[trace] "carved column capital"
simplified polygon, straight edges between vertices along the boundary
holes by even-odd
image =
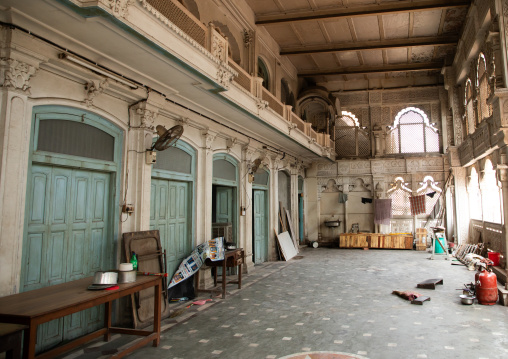
[[[206,151],[207,156],[208,155],[212,152],[212,146],[215,139],[218,133],[214,133],[207,129],[203,129],[202,131],[201,129],[201,134],[203,141],[203,147]]]
[[[35,67],[26,63],[12,58],[2,57],[0,60],[0,81],[2,81],[2,87],[18,90],[30,95],[30,83],[29,85],[30,78],[36,74],[37,70]]]
[[[150,105],[146,100],[135,105],[132,109],[133,111],[132,116],[131,127],[136,128],[140,128],[149,130],[153,131],[155,127],[155,122],[158,116],[158,109],[156,106]]]

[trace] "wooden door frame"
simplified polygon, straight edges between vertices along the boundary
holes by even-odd
[[[220,160],[225,160],[230,163],[235,167],[235,180],[233,181],[219,178],[215,177],[212,177],[212,189],[214,185],[215,186],[229,187],[233,188],[233,194],[234,198],[233,203],[233,212],[232,216],[233,220],[233,236],[238,245],[240,245],[239,228],[239,213],[240,208],[239,177],[239,162],[232,156],[228,154],[223,153],[213,154],[213,162]],[[212,208],[212,212],[216,210]],[[210,227],[209,231],[213,230]],[[212,171],[213,174],[213,168]]]
[[[190,220],[188,224],[188,231],[190,238],[190,243],[191,247],[195,247],[195,229],[194,225],[196,218],[195,203],[196,205],[196,155],[197,151],[188,143],[180,139],[175,143],[174,147],[177,147],[191,156],[191,173],[189,174],[166,170],[152,168],[151,178],[171,180],[182,182],[187,182],[189,185],[190,194],[189,202]]]
[[[110,174],[110,194],[108,204],[110,209],[108,217],[109,226],[107,236],[114,239],[107,243],[108,252],[113,253],[113,262],[117,261],[118,255],[112,252],[119,240],[120,222],[120,206],[114,205],[120,202],[121,175],[122,167],[124,132],[123,130],[105,118],[89,111],[74,107],[54,105],[33,106],[32,113],[32,123],[30,133],[30,141],[27,178],[31,177],[33,164],[43,165],[73,169],[81,169],[101,172]],[[107,161],[36,150],[38,138],[38,130],[40,121],[45,119],[72,121],[86,124],[97,128],[111,135],[114,139],[114,161]],[[24,248],[28,228],[29,194],[30,184],[28,180],[26,186],[25,213],[22,248]],[[20,292],[22,288],[24,268],[20,268]],[[26,255],[26,251],[22,249],[22,259]]]

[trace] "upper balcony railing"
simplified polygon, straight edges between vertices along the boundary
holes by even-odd
[[[314,142],[324,147],[328,147],[334,150],[334,145],[328,134],[318,134],[311,128],[311,124],[304,121],[291,111],[291,106],[287,106],[280,101],[271,93],[263,87],[261,78],[249,74],[240,66],[228,57],[228,41],[212,23],[207,27],[179,2],[175,0],[144,0],[150,5],[199,44],[221,60],[225,62],[239,74],[232,81],[240,88],[268,104],[268,107],[283,119],[288,122],[294,124],[293,128],[297,129],[310,138],[308,142]]]

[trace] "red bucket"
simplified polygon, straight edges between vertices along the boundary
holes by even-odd
[[[494,265],[493,263],[494,266],[499,266],[500,260],[500,253],[498,252],[488,252],[488,258],[493,261]]]

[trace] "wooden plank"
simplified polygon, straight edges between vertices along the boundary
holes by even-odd
[[[297,252],[292,240],[290,237],[288,232],[283,232],[279,234],[278,233],[277,237],[282,253],[284,257],[285,261],[287,261],[296,256]]]
[[[297,253],[299,253],[299,245],[296,237],[294,231],[291,218],[291,215],[288,209],[285,210],[287,220],[290,237],[292,238]]]

